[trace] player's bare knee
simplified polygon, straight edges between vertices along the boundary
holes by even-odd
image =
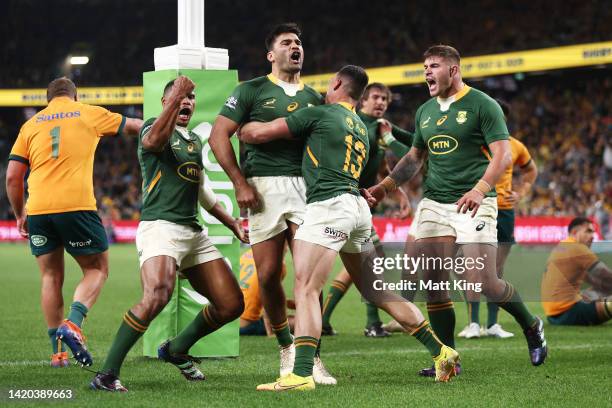
[[[236,319],[241,316],[244,310],[244,298],[241,296],[234,296],[233,298],[227,299],[222,306],[216,309],[216,313],[217,317],[221,322],[225,323],[230,322]]]

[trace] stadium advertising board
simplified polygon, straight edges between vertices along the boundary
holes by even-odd
[[[523,244],[555,244],[567,237],[567,226],[573,217],[556,217],[535,216],[531,217],[516,217],[515,236],[517,242]],[[373,222],[382,242],[396,242],[405,241],[412,222],[412,220],[400,220],[395,218],[373,217]],[[137,221],[113,221],[113,228],[116,242],[126,243],[134,242],[137,226]],[[16,241],[21,239],[13,221],[0,221],[0,241]],[[597,241],[602,239],[600,226],[595,222],[596,236]]]
[[[488,55],[461,58],[462,76],[467,79],[524,72],[541,71],[612,63],[612,41],[602,42]],[[100,105],[115,105],[142,104],[144,99],[142,87],[134,86],[125,87],[103,87],[79,88],[79,101]],[[367,69],[371,82],[381,82],[389,86],[419,84],[423,82],[423,71],[422,62],[409,64]],[[46,106],[46,89],[0,89],[0,106]],[[303,82],[320,92],[324,92],[333,73],[303,76]]]

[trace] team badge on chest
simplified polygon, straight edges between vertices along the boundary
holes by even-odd
[[[467,120],[467,111],[459,111],[457,114],[456,120],[458,124],[462,124],[466,122]]]

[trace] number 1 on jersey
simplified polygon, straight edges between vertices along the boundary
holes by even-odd
[[[56,126],[50,131],[51,139],[52,153],[52,157],[53,159],[57,159],[59,155],[60,130],[60,126]]]
[[[357,154],[357,169],[354,163],[350,163],[353,147],[353,136],[348,134],[345,138],[345,142],[347,147],[343,171],[348,172],[349,170],[349,163],[350,165],[350,171],[352,175],[355,179],[359,179],[362,169],[363,161],[366,155],[365,146],[361,141],[357,140],[354,145],[355,151]]]

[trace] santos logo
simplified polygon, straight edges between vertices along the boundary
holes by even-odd
[[[59,119],[72,118],[76,118],[80,117],[80,111],[75,111],[73,112],[62,112],[56,113],[49,115],[40,115],[36,117],[36,123],[37,123]]]
[[[450,153],[455,150],[458,146],[458,141],[451,136],[447,135],[438,135],[434,136],[428,140],[428,147],[430,152],[435,155],[441,155]]]

